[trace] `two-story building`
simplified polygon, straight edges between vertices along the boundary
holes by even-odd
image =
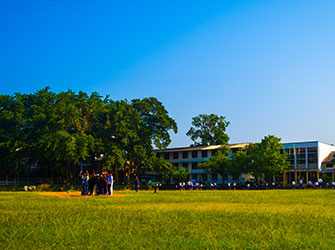
[[[222,184],[224,180],[220,174],[215,175],[208,173],[204,170],[199,168],[199,164],[206,161],[211,157],[219,150],[222,145],[213,145],[211,146],[185,147],[179,148],[173,148],[157,151],[157,156],[162,157],[166,160],[171,163],[176,167],[183,167],[190,170],[190,174],[189,179],[194,179],[198,181],[205,182],[215,182],[219,184]],[[228,146],[231,150],[230,154],[248,145],[248,143],[241,143],[239,144],[229,144]]]
[[[283,174],[279,176],[266,177],[266,181],[274,181],[285,185],[289,184],[293,181],[298,182],[301,178],[306,184],[308,180],[315,181],[321,177],[326,175],[334,181],[335,181],[335,165],[332,163],[335,155],[335,145],[325,143],[318,141],[311,141],[309,142],[303,142],[283,143],[284,148],[283,152],[288,154],[288,160],[291,164],[291,168]],[[206,161],[216,153],[222,145],[214,145],[210,146],[192,147],[173,148],[157,151],[157,155],[171,163],[176,167],[183,167],[189,169],[191,174],[190,173],[189,180],[193,179],[204,182],[216,182],[219,184],[227,183],[228,181],[232,181],[231,177],[223,179],[220,174],[214,175],[208,173],[204,170],[199,168],[199,164]],[[247,146],[249,143],[240,143],[238,144],[229,144],[231,151],[230,155],[234,152]],[[250,176],[245,175],[241,175],[238,181],[243,182]]]

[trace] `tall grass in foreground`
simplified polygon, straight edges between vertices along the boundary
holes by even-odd
[[[36,193],[18,193],[0,192],[0,249],[57,249],[64,248],[85,249],[89,248],[102,249],[243,249],[335,249],[335,190],[269,190],[266,191],[166,191],[155,194],[151,192],[120,192],[126,197],[86,197],[64,198],[42,196]]]

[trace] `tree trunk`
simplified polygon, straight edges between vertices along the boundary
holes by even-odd
[[[115,165],[115,169],[114,174],[115,172],[115,177],[114,182],[117,184],[119,184],[119,171],[117,165]]]

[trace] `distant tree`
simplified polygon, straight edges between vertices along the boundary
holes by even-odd
[[[283,154],[281,151],[283,148],[283,144],[281,143],[281,139],[273,135],[268,135],[263,138],[260,143],[250,144],[247,149],[247,153],[249,158],[249,172],[256,177],[258,177],[264,174],[270,176],[277,175],[282,173],[286,170],[290,168],[290,164],[286,161],[287,157],[287,154]]]
[[[226,134],[226,130],[230,122],[226,121],[226,117],[213,114],[208,115],[204,114],[201,114],[192,118],[192,126],[185,135],[189,136],[194,143],[190,146],[203,146],[214,145],[227,144],[229,140],[229,136]]]
[[[236,179],[238,179],[240,175],[244,173],[245,174],[249,173],[251,168],[251,161],[248,152],[246,148],[241,148],[241,149],[235,152],[231,155],[231,161],[230,168],[228,168],[228,173]]]
[[[215,155],[208,159],[207,161],[200,164],[199,167],[206,170],[208,172],[212,174],[221,174],[223,178],[225,174],[226,175],[227,175],[232,165],[231,161],[228,155],[231,149],[227,146],[222,146]]]
[[[177,183],[182,182],[183,182],[187,181],[189,174],[190,176],[190,171],[187,169],[182,167],[182,168],[178,169],[180,170],[175,170],[173,174],[174,178],[175,179]]]
[[[157,173],[159,173],[162,179],[167,181],[171,179],[171,175],[174,175],[176,171],[177,171],[173,165],[162,158],[160,157],[156,157],[156,154],[154,153],[152,154],[151,163],[149,169]]]
[[[280,141],[282,140],[272,135],[267,136],[259,143],[250,144],[246,147],[234,153],[229,157],[230,148],[226,146],[222,147],[216,154],[200,165],[200,167],[213,174],[230,175],[236,180],[242,173],[249,173],[256,177],[261,177],[263,174],[271,176],[281,174],[291,166],[286,160],[288,155],[282,153],[283,145]]]

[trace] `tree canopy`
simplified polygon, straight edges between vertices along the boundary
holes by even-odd
[[[273,135],[268,135],[263,138],[260,143],[250,144],[247,148],[247,153],[249,160],[250,165],[249,168],[249,173],[255,176],[260,176],[263,174],[271,176],[277,175],[282,173],[290,167],[290,163],[286,160],[288,155],[282,153],[283,148],[283,144],[281,143],[281,139]]]
[[[230,138],[226,133],[226,130],[230,122],[226,120],[226,117],[213,114],[208,115],[204,114],[201,114],[192,118],[192,127],[187,131],[186,135],[190,137],[193,142],[192,146],[201,146],[216,145],[227,144]]]
[[[229,156],[230,150],[228,146],[224,146],[213,156],[200,165],[210,173],[225,175],[231,175],[235,180],[243,173],[249,173],[256,177],[260,177],[264,174],[270,176],[272,176],[280,174],[290,167],[290,163],[286,161],[288,155],[282,153],[283,145],[280,138],[270,135],[264,137],[259,143],[249,144],[246,148],[242,148]]]
[[[222,146],[217,152],[215,155],[210,158],[205,162],[200,164],[200,168],[202,168],[213,174],[220,174],[223,176],[228,173],[231,168],[231,160],[229,156],[228,155],[231,149],[227,146]]]
[[[167,147],[171,141],[169,131],[177,132],[177,124],[169,115],[163,104],[153,97],[141,99],[113,101],[108,96],[104,98],[94,91],[91,95],[81,91],[77,93],[70,90],[64,92],[54,93],[47,87],[31,94],[0,95],[0,174],[16,174],[24,171],[33,163],[37,163],[43,176],[51,177],[62,176],[71,180],[78,174],[78,165],[82,162],[90,164],[92,168],[100,167],[112,169],[116,172],[120,171],[129,179],[131,175],[139,174],[148,169],[160,169],[170,171],[171,165],[157,159],[153,147],[155,146],[161,149]]]

